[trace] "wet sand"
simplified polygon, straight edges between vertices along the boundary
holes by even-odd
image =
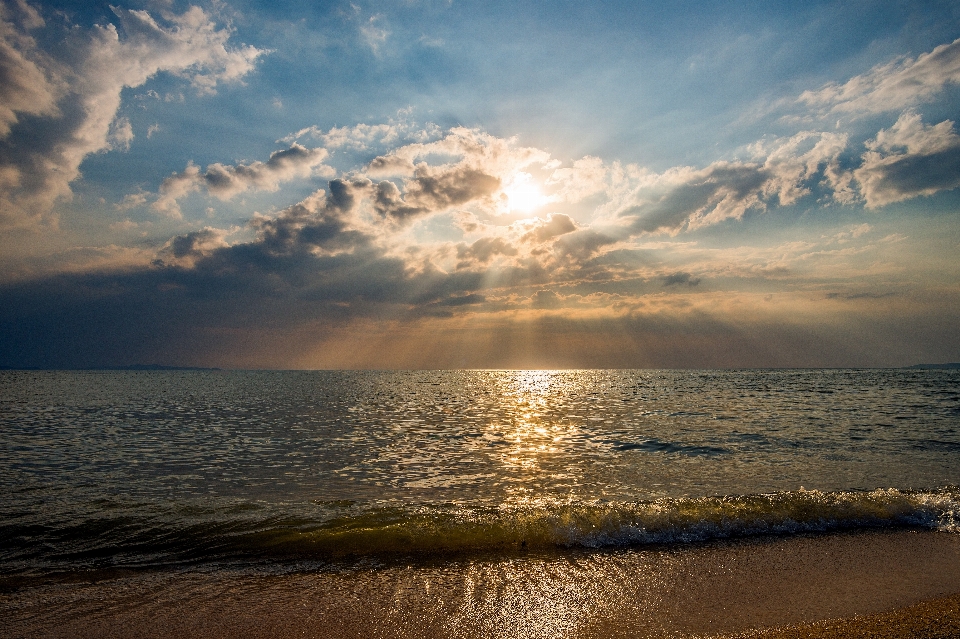
[[[960,595],[955,595],[880,614],[855,617],[851,619],[831,620],[787,627],[750,631],[727,636],[723,639],[952,639],[960,637]]]
[[[441,562],[419,561],[274,575],[228,570],[131,574],[103,580],[23,584],[0,595],[0,637],[338,637],[575,638],[624,637],[960,637],[960,535],[918,530],[761,539],[676,548],[591,551],[463,558]]]

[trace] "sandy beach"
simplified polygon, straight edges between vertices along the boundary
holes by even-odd
[[[960,595],[954,595],[883,613],[776,628],[750,631],[727,636],[723,639],[951,639],[960,636]]]
[[[396,637],[778,637],[955,637],[960,627],[960,535],[922,531],[897,531],[755,539],[684,547],[465,558],[435,562],[419,560],[277,574],[253,574],[237,570],[139,574],[8,587],[0,600],[0,613],[7,620],[0,632],[3,637]]]

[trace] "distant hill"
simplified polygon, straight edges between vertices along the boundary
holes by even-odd
[[[953,363],[931,364],[917,364],[906,368],[910,369],[925,370],[937,370],[960,369],[960,362],[955,362]]]

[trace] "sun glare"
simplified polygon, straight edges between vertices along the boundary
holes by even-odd
[[[529,213],[541,207],[547,203],[548,199],[541,191],[538,184],[534,182],[530,174],[523,172],[516,172],[502,190],[503,194],[506,198],[506,205],[508,210]]]

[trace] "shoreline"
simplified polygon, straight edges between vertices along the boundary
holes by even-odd
[[[958,634],[909,634],[937,628],[930,619],[944,619],[946,631],[960,626],[960,534],[898,530],[752,539],[679,547],[566,552],[465,559],[455,561],[355,567],[343,570],[268,574],[207,568],[191,571],[129,575],[97,582],[58,582],[0,594],[0,614],[8,621],[0,631],[1,637],[228,637],[239,636],[272,639],[291,637],[479,638],[546,637],[594,638],[699,637],[768,639],[847,637],[952,637]]]

